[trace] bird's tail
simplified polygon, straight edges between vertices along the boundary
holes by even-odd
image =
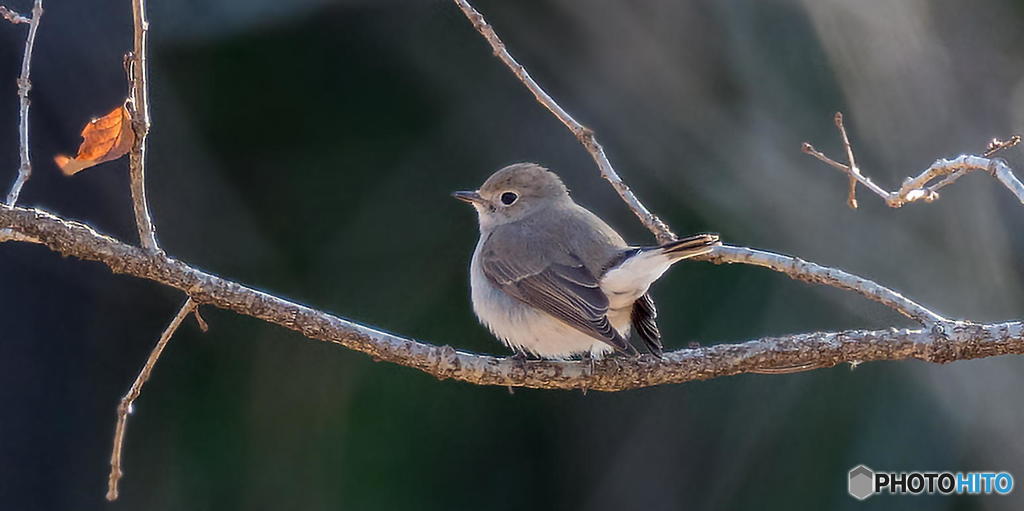
[[[719,235],[710,233],[691,236],[661,245],[658,249],[663,254],[669,256],[672,262],[691,257],[708,253],[717,245],[720,243]]]
[[[719,236],[715,234],[700,234],[657,246],[628,249],[621,255],[621,259],[605,272],[600,282],[601,287],[612,299],[611,307],[616,308],[626,304],[630,305],[641,294],[646,293],[648,287],[664,273],[673,264],[684,259],[710,252],[719,242]],[[614,303],[620,299],[625,303]]]

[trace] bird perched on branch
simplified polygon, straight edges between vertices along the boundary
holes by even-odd
[[[520,356],[530,355],[553,359],[566,359],[578,356],[601,357],[613,351],[633,355],[638,352],[627,339],[634,329],[650,352],[661,356],[662,344],[656,322],[656,308],[647,290],[675,262],[711,251],[720,241],[716,234],[701,234],[657,246],[633,247],[601,219],[573,201],[561,179],[554,173],[534,163],[517,163],[497,171],[476,191],[454,191],[453,196],[474,206],[479,216],[480,236],[472,258],[470,274],[473,308],[480,321]]]

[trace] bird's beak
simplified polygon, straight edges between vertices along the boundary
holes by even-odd
[[[457,191],[450,194],[455,198],[462,201],[472,204],[480,204],[484,202],[484,200],[477,191]]]

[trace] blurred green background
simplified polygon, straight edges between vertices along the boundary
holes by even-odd
[[[207,335],[188,322],[175,336],[129,420],[121,501],[104,502],[115,408],[183,295],[30,245],[0,245],[0,508],[5,509],[931,509],[1020,509],[1020,489],[1011,497],[877,497],[858,503],[846,494],[846,471],[860,463],[883,470],[1007,470],[1024,485],[1024,362],[1008,357],[938,366],[914,362],[875,363],[788,376],[744,376],[612,394],[519,390],[446,382],[206,306]],[[864,191],[859,211],[845,207],[846,179],[798,150],[805,139],[838,156],[832,112],[844,110],[862,168],[888,188],[940,158],[981,150],[990,138],[1024,131],[1024,4],[1018,1],[890,0],[691,0],[476,2],[522,63],[578,119],[595,130],[622,176],[677,232],[717,231],[729,242],[793,254],[878,280],[949,316],[985,321],[1021,318],[1024,307],[1024,209],[991,179],[971,175],[947,190],[939,202],[891,210]],[[580,201],[638,244],[652,239],[617,198],[578,143],[502,66],[452,3],[443,1],[218,1],[151,2],[152,116],[148,183],[159,239],[169,254],[207,270],[366,324],[424,341],[502,355],[506,351],[476,322],[469,305],[467,267],[477,230],[472,210],[448,198],[449,191],[474,187],[501,165],[536,160],[560,173]],[[131,46],[130,1],[46,2],[33,65],[32,150],[36,171],[20,202],[88,223],[100,231],[134,243],[125,159],[63,178],[51,156],[76,149],[82,124],[124,100],[121,54]],[[654,288],[668,349],[807,331],[911,325],[890,311],[852,294],[801,284],[763,269],[691,263],[678,266]],[[17,166],[15,85],[25,26],[0,27],[0,179],[12,180]],[[7,5],[28,12],[31,1],[17,0]],[[1004,156],[1024,170],[1017,149]]]

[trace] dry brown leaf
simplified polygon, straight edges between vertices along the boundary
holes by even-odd
[[[81,133],[83,140],[74,159],[61,153],[53,159],[65,175],[71,175],[98,164],[116,159],[129,152],[134,142],[134,133],[131,128],[131,119],[128,110],[122,104],[104,116],[90,121],[83,129]]]

